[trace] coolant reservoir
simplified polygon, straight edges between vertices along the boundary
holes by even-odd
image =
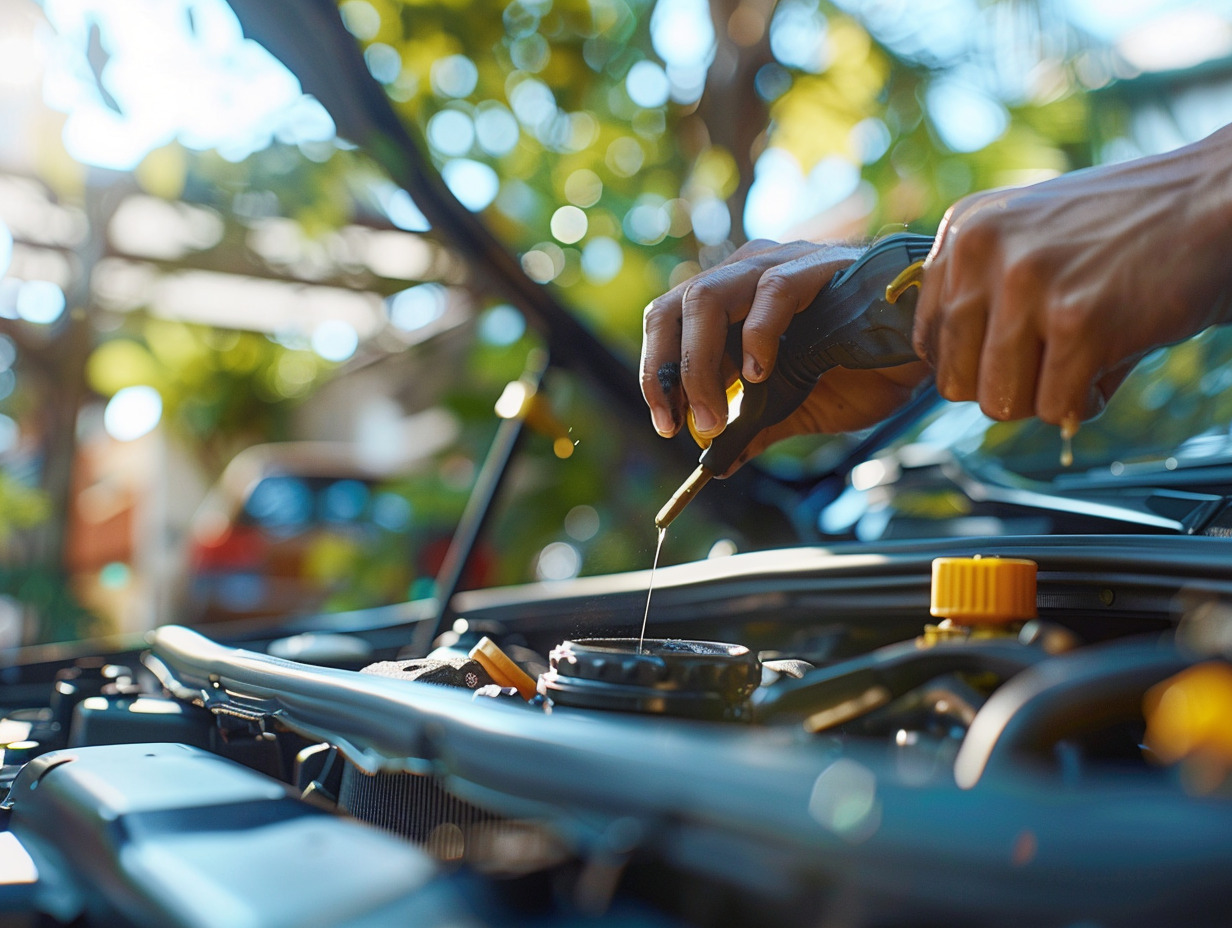
[[[927,627],[930,633],[944,637],[947,629],[966,635],[970,631],[1011,631],[1011,626],[1036,617],[1036,562],[1027,559],[973,556],[936,558],[932,563],[931,615],[944,620],[940,625]]]

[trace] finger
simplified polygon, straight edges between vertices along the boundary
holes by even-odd
[[[1058,426],[1074,426],[1088,415],[1092,398],[1092,387],[1100,368],[1099,360],[1084,338],[1050,337],[1044,347],[1035,401],[1036,415],[1042,420]]]
[[[653,424],[657,432],[664,437],[672,437],[683,427],[686,402],[680,376],[683,298],[693,283],[714,273],[716,269],[712,269],[678,285],[649,304],[644,311],[642,349],[639,367],[642,394],[650,410]],[[748,272],[753,277],[772,264],[774,257],[762,257],[786,247],[788,256],[795,254],[800,245],[785,246],[766,240],[755,240],[744,245],[715,268],[724,268],[750,260],[755,261]],[[721,274],[731,274],[725,269]]]
[[[729,326],[744,319],[754,298],[759,280],[768,269],[784,261],[790,261],[806,249],[819,247],[806,243],[792,243],[760,251],[732,264],[718,266],[692,280],[684,290],[680,303],[679,363],[682,386],[699,433],[704,437],[712,437],[722,431],[727,421],[726,381],[724,375],[725,347]]]
[[[770,267],[759,279],[742,331],[742,374],[748,382],[759,382],[765,379],[775,364],[780,338],[794,315],[809,306],[834,275],[858,258],[859,250],[852,248],[833,248],[813,251],[796,259]]]
[[[984,342],[983,352],[978,360],[978,377],[977,398],[984,413],[994,419],[1005,421],[1029,417],[1034,414],[1040,365],[1043,353],[1043,344],[1027,324],[1025,312],[1017,305],[1003,303],[998,308],[989,326]]]
[[[988,328],[986,306],[980,294],[969,292],[951,299],[939,313],[931,350],[934,360],[938,393],[950,401],[976,400],[978,393],[980,364]]]
[[[919,357],[931,364],[935,364],[936,356],[935,349],[936,335],[940,322],[940,314],[948,271],[948,252],[947,243],[951,221],[957,206],[952,206],[945,214],[940,224],[929,254],[925,259],[923,280],[917,303],[913,328],[913,347]]]
[[[678,432],[683,423],[684,413],[684,399],[679,378],[681,321],[679,304],[664,296],[647,306],[643,318],[643,338],[640,365],[640,383],[643,396],[650,410],[653,426],[662,437],[671,437]]]

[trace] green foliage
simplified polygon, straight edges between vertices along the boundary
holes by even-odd
[[[29,486],[16,479],[5,470],[0,469],[0,546],[10,540],[16,532],[34,527],[42,523],[50,514],[50,502],[41,490]]]
[[[824,25],[824,66],[816,73],[775,64],[765,38],[739,47],[720,36],[721,55],[737,58],[732,67],[713,65],[702,103],[638,106],[625,86],[632,65],[657,60],[649,27],[656,3],[615,0],[464,0],[436,5],[400,0],[344,0],[341,12],[370,54],[396,55],[402,70],[386,77],[389,95],[404,118],[425,132],[431,154],[444,170],[461,157],[488,164],[500,179],[500,193],[484,217],[522,259],[532,277],[555,286],[596,330],[632,354],[638,347],[641,310],[650,299],[726,255],[741,240],[740,223],[755,155],[769,145],[790,152],[805,175],[826,158],[839,158],[858,168],[876,197],[862,231],[872,233],[891,222],[932,229],[952,201],[976,189],[1037,179],[1091,162],[1085,139],[1090,121],[1081,88],[1067,69],[1049,60],[1053,82],[1034,97],[1009,102],[1007,129],[998,140],[977,152],[951,152],[939,139],[923,100],[946,69],[897,54],[875,40],[859,20],[826,2],[815,2],[815,14]],[[710,247],[695,239],[689,212],[712,196],[726,201],[735,219],[729,242]],[[619,267],[596,273],[580,259],[601,238],[619,246]],[[561,235],[552,218],[568,204],[585,213],[585,230]],[[482,128],[502,119],[505,127],[516,110],[516,143],[495,144]],[[787,84],[772,91],[753,84],[760,61],[777,70]],[[885,134],[883,149],[870,158],[858,142],[859,126]],[[527,119],[518,94],[534,94],[544,107],[542,120]],[[447,79],[458,68],[473,68],[474,83]],[[455,120],[453,134],[442,127],[441,115]],[[749,149],[732,148],[743,138]]]
[[[307,349],[288,347],[258,333],[227,330],[157,318],[138,313],[127,316],[124,326],[98,346],[87,361],[87,374],[91,388],[106,397],[127,386],[145,384],[155,387],[162,397],[166,421],[194,446],[203,449],[219,465],[247,444],[284,438],[291,408],[327,379],[334,366]]]
[[[0,566],[0,595],[9,596],[30,609],[37,617],[33,644],[79,639],[102,632],[102,623],[77,600],[63,571],[42,566],[28,567]]]

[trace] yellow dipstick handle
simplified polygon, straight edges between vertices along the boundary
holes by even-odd
[[[909,265],[886,286],[885,298],[888,303],[894,304],[911,286],[922,287],[924,272],[924,261],[920,260]]]
[[[499,686],[516,688],[522,698],[528,701],[532,700],[536,694],[536,681],[524,671],[489,638],[485,636],[469,651],[469,657],[477,661]]]

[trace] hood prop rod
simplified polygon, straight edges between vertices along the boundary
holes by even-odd
[[[479,537],[488,523],[496,497],[502,485],[510,463],[519,448],[526,424],[526,414],[501,416],[496,434],[485,458],[437,575],[435,592],[438,609],[436,623],[428,647],[456,616],[451,607],[451,600],[458,589]],[[547,350],[534,350],[528,355],[526,368],[520,380],[531,394],[537,393],[549,363]]]

